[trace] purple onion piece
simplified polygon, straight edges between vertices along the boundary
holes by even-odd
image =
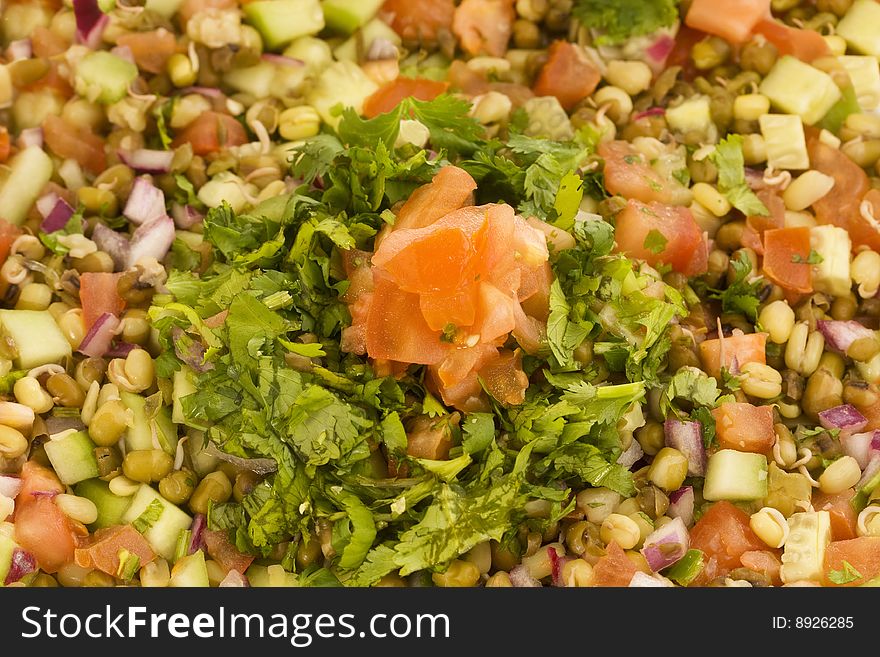
[[[96,0],[73,0],[73,6],[76,23],[76,32],[78,40],[92,49],[97,49],[100,45],[102,34],[109,21],[109,17],[102,12]]]
[[[234,569],[231,569],[223,580],[218,584],[219,588],[249,588],[250,586],[248,579],[245,575]]]
[[[59,494],[58,491],[53,491],[38,490],[34,491],[31,491],[30,494],[32,497],[39,498],[46,498],[53,499]]]
[[[78,351],[90,357],[101,357],[107,352],[120,322],[119,318],[111,313],[103,313],[94,323],[90,328],[80,345]]]
[[[684,454],[688,461],[688,476],[705,476],[707,464],[707,458],[703,441],[701,423],[668,419],[664,424],[665,444],[678,450]]]
[[[23,483],[19,477],[10,475],[0,475],[0,495],[4,496],[11,499],[15,499],[22,489]]]
[[[511,569],[509,574],[513,587],[520,588],[530,588],[541,587],[541,583],[530,574],[528,568],[521,564]]]
[[[637,113],[632,117],[632,121],[637,121],[643,118],[654,116],[663,116],[666,112],[665,108],[659,107],[652,107],[648,109]]]
[[[675,40],[667,34],[663,34],[651,45],[646,49],[646,53],[652,60],[658,64],[664,63],[675,47]]]
[[[203,222],[205,216],[190,205],[185,205],[173,203],[171,209],[171,214],[177,228],[184,230],[188,230]]]
[[[126,268],[130,268],[137,264],[141,259],[151,257],[161,262],[169,251],[176,236],[174,221],[168,215],[163,215],[139,226],[132,235]]]
[[[168,173],[171,169],[174,156],[174,152],[170,151],[147,149],[137,149],[132,151],[119,150],[118,155],[122,161],[133,169],[140,172],[155,174]],[[164,214],[164,194],[162,200],[162,211]]]
[[[6,586],[19,581],[24,577],[37,570],[37,564],[35,558],[28,552],[19,547],[15,547],[13,551],[11,563],[10,567],[4,582]]]
[[[694,518],[695,497],[693,488],[690,486],[685,486],[669,494],[669,506],[667,512],[668,516],[674,518],[680,518],[686,526],[692,526]]]
[[[653,571],[657,572],[674,564],[685,555],[689,547],[690,538],[686,526],[681,518],[674,519],[653,532],[646,538],[640,551]]]
[[[123,215],[133,223],[141,225],[165,215],[165,199],[164,194],[159,188],[155,187],[149,177],[141,176],[135,180],[123,211]]]
[[[137,345],[125,342],[115,342],[108,350],[105,354],[105,356],[113,358],[125,358],[130,352],[138,347]]]
[[[205,547],[204,532],[207,525],[207,520],[205,515],[200,513],[195,514],[190,530],[191,532],[191,539],[187,554],[193,554]]]
[[[859,431],[865,427],[868,422],[867,418],[863,415],[851,404],[844,404],[819,412],[818,416],[820,423],[825,429],[839,429],[843,432],[851,433]]]
[[[127,266],[130,249],[129,238],[125,235],[115,231],[104,224],[99,223],[94,226],[91,238],[100,250],[109,254],[113,260],[115,271],[124,270]]]
[[[63,199],[59,197],[56,201],[54,207],[44,219],[40,227],[43,232],[50,233],[62,230],[66,225],[74,213],[74,209]]]
[[[630,581],[627,587],[654,588],[664,588],[670,586],[657,578],[640,571],[636,571]]]
[[[850,456],[856,460],[862,470],[866,468],[870,460],[874,440],[880,442],[880,431],[870,431],[870,432],[846,434],[841,434],[839,438],[843,451],[846,455]]]
[[[826,342],[826,345],[841,353],[845,353],[856,340],[863,338],[873,338],[875,332],[856,321],[822,320],[817,320],[817,327],[824,337]]]

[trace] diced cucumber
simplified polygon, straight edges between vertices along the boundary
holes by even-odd
[[[876,57],[880,56],[880,5],[874,0],[856,0],[846,14],[839,22],[836,29],[836,33],[847,41],[848,45],[855,51]]]
[[[782,114],[765,114],[759,118],[759,124],[765,143],[767,154],[767,164],[776,169],[793,170],[809,169],[810,165],[802,120],[799,116]]]
[[[88,479],[96,478],[100,475],[95,454],[96,446],[85,431],[78,431],[57,440],[49,440],[44,445],[45,452],[61,482],[67,485],[72,485]]]
[[[818,128],[837,134],[849,115],[859,113],[861,110],[854,86],[849,85],[841,90],[842,94],[841,99],[831,108],[817,125]]]
[[[810,235],[811,248],[821,256],[821,260],[812,266],[813,288],[817,291],[836,296],[846,296],[850,294],[852,283],[850,275],[851,261],[851,240],[848,233],[845,229],[831,225],[823,225],[810,228]]]
[[[194,379],[194,372],[190,367],[183,365],[179,370],[175,371],[173,378],[172,399],[172,422],[179,424],[185,424],[186,420],[183,410],[181,399],[197,391]]]
[[[358,113],[362,112],[365,100],[378,89],[377,84],[367,76],[361,68],[352,62],[336,62],[322,72],[307,98],[308,103],[314,107],[325,123],[334,127],[339,123],[340,117],[333,114],[332,110],[338,106],[351,107]]]
[[[704,95],[695,95],[676,107],[667,109],[666,115],[667,123],[671,129],[682,134],[693,133],[701,135],[704,141],[711,143],[717,138],[717,128],[712,120],[710,99]]]
[[[323,0],[322,5],[326,25],[332,30],[346,34],[351,34],[374,17],[383,4],[385,0]]]
[[[261,588],[269,587],[269,579],[266,565],[265,566],[253,564],[246,569],[245,574],[251,587],[254,588],[260,587]]]
[[[53,164],[51,159],[39,146],[30,146],[16,155],[9,164],[9,174],[0,192],[0,213],[4,219],[13,224],[19,225],[23,223],[30,209],[36,201],[45,185],[51,178],[53,171]]]
[[[244,5],[243,10],[247,19],[260,33],[267,48],[273,50],[284,46],[301,36],[317,34],[325,27],[324,15],[318,0],[259,0]]]
[[[192,554],[182,558],[175,563],[172,569],[171,574],[170,587],[177,587],[188,588],[199,587],[206,588],[210,586],[206,563],[203,551],[199,550]]]
[[[378,39],[383,39],[399,46],[402,42],[396,32],[382,20],[374,19],[369,22],[357,33],[352,36],[341,45],[336,48],[333,52],[337,60],[343,60],[357,63],[362,55],[369,49],[372,43]]]
[[[828,511],[795,513],[788,520],[790,530],[785,545],[782,557],[781,578],[784,583],[804,580],[821,581],[823,574],[824,559],[826,549],[831,540],[830,515]]]
[[[146,0],[144,7],[148,11],[152,11],[166,18],[171,18],[179,9],[183,2],[183,0]]]
[[[797,511],[800,505],[805,504],[809,505],[813,490],[809,481],[804,475],[798,472],[787,472],[778,467],[775,462],[770,462],[768,475],[768,494],[764,501],[764,505],[778,510],[783,516],[788,517]]]
[[[304,66],[276,65],[266,61],[261,61],[255,65],[246,68],[234,69],[224,75],[224,81],[233,88],[258,98],[275,97],[281,99],[298,95],[305,80],[308,69]]]
[[[768,464],[765,455],[728,449],[723,449],[709,457],[703,490],[704,499],[711,501],[726,500],[733,501],[746,501],[766,498],[768,490]]]
[[[217,457],[207,453],[204,449],[207,440],[203,431],[191,431],[189,434],[189,440],[185,444],[189,449],[190,456],[195,472],[201,477],[215,470],[220,461]]]
[[[110,491],[108,483],[97,478],[83,481],[77,484],[74,489],[75,494],[90,500],[94,503],[98,511],[97,520],[88,527],[93,531],[99,529],[123,524],[123,517],[131,504],[132,498],[117,496]]]
[[[15,360],[16,366],[21,369],[29,369],[52,363],[58,363],[72,354],[71,346],[60,330],[55,320],[48,311],[20,310],[0,310],[0,323],[6,335],[15,345],[18,354]]]
[[[137,78],[138,72],[137,66],[130,61],[106,51],[95,51],[88,54],[76,65],[75,88],[77,93],[91,101],[106,104],[112,104],[126,97],[130,84]]]
[[[877,109],[880,104],[880,64],[875,56],[842,56],[837,59],[848,72],[853,85],[859,106],[866,111]]]
[[[333,63],[333,53],[331,47],[325,40],[310,36],[305,36],[297,39],[286,48],[283,53],[286,56],[304,61],[307,74],[311,75],[321,71]]]
[[[171,410],[167,407],[162,406],[155,410],[150,408],[150,404],[154,402],[136,394],[123,391],[119,394],[123,403],[132,413],[132,422],[126,434],[126,449],[131,450],[147,450],[155,448],[154,436],[161,449],[172,455],[175,454],[178,441],[177,429],[171,417]]]
[[[285,571],[282,566],[276,564],[269,567],[253,564],[246,570],[245,574],[251,587],[255,588],[278,587],[299,587],[299,580],[296,574]]]
[[[133,522],[149,507],[152,502],[158,500],[162,507],[162,512],[152,526],[143,532],[144,537],[156,553],[169,561],[174,558],[174,549],[177,545],[177,539],[182,529],[189,529],[192,524],[192,518],[162,496],[149,486],[143,484],[134,495],[131,501],[131,505],[122,517],[122,521],[126,523]]]
[[[19,546],[14,542],[12,538],[0,532],[0,587],[3,587],[11,565],[14,549]]]
[[[813,67],[792,56],[784,56],[778,60],[760,85],[760,92],[769,98],[774,106],[787,113],[799,115],[807,125],[812,125],[822,119],[841,97],[840,90],[828,74]]]

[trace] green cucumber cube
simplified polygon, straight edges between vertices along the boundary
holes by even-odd
[[[186,424],[186,419],[183,410],[181,399],[198,391],[194,381],[194,373],[190,367],[183,365],[179,370],[175,371],[173,378],[172,399],[172,419],[174,423],[181,424]]]
[[[10,172],[0,191],[0,208],[2,208],[2,217],[13,224],[19,225],[23,223],[30,209],[36,201],[44,187],[49,181],[53,173],[53,164],[51,159],[39,146],[30,146],[16,155],[9,164]]]
[[[765,114],[759,118],[759,125],[766,147],[768,164],[776,169],[793,170],[809,169],[810,165],[802,119],[797,115],[775,114]]]
[[[723,449],[709,457],[703,490],[703,497],[709,501],[727,500],[732,501],[748,501],[766,498],[768,491],[768,464],[765,455],[728,449]]]
[[[144,7],[147,11],[151,11],[170,19],[179,9],[183,3],[183,0],[146,0]]]
[[[132,499],[130,506],[123,516],[122,521],[127,524],[135,521],[154,501],[158,501],[162,506],[162,512],[153,525],[145,530],[143,534],[155,552],[170,562],[174,557],[177,540],[181,530],[189,529],[192,523],[192,518],[178,507],[167,500],[151,487],[145,484],[139,488]]]
[[[362,69],[352,62],[343,61],[335,63],[324,70],[319,77],[307,98],[308,103],[313,106],[325,123],[334,127],[339,123],[340,117],[334,115],[333,109],[338,106],[347,107],[352,107],[357,113],[361,114],[366,99],[378,89],[378,85],[366,75]]]
[[[87,54],[76,66],[75,85],[77,93],[93,102],[108,104],[118,102],[127,96],[129,87],[138,75],[138,69],[136,65],[129,61],[106,51],[97,51]]]
[[[70,344],[66,339],[51,314],[47,311],[21,310],[0,310],[0,322],[5,333],[14,343],[18,354],[15,361],[18,368],[29,369],[48,364],[58,363],[70,356],[72,352]]]
[[[318,34],[325,26],[324,15],[318,0],[259,0],[244,5],[243,10],[247,19],[260,33],[268,50],[274,50],[284,46],[301,36]]]
[[[88,526],[92,531],[108,527],[124,524],[123,518],[132,501],[132,497],[120,497],[111,492],[108,483],[99,479],[91,479],[79,482],[74,489],[75,494],[90,500],[94,503],[98,511],[97,521]]]
[[[880,5],[874,0],[856,0],[846,14],[839,22],[836,29],[836,33],[843,38],[852,49],[863,54],[877,57],[880,56]]]
[[[322,5],[326,25],[332,30],[346,34],[351,34],[375,16],[385,0],[323,0]]]
[[[95,452],[95,445],[84,430],[67,435],[57,440],[49,440],[44,444],[44,448],[51,464],[62,483],[66,485],[72,485],[88,479],[99,477],[99,470]]]
[[[194,588],[195,587],[205,588],[210,586],[206,563],[203,551],[199,550],[192,554],[179,559],[173,566],[171,574],[170,587]]]
[[[778,60],[760,85],[760,92],[769,98],[774,106],[787,113],[799,115],[807,125],[812,125],[820,121],[835,104],[840,100],[842,95],[840,90],[828,74],[813,67],[792,56],[784,56]]]
[[[126,432],[125,439],[126,451],[145,450],[153,449],[152,430],[146,412],[146,399],[140,395],[124,391],[120,391],[120,396],[123,403],[132,413],[132,421]]]

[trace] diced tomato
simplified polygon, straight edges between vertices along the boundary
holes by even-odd
[[[480,340],[485,343],[491,343],[500,338],[506,338],[507,334],[514,330],[516,323],[514,308],[515,301],[510,295],[504,293],[489,282],[479,283],[479,293],[476,316],[473,322],[473,330],[480,336]]]
[[[816,511],[829,511],[831,522],[832,541],[841,541],[856,538],[857,534],[857,520],[858,516],[850,502],[857,492],[852,488],[837,494],[831,494],[815,491],[812,497],[812,505]]]
[[[450,416],[436,419],[425,416],[419,416],[409,425],[407,433],[407,455],[416,458],[435,460],[448,460],[450,451],[454,444],[452,428],[451,424],[458,424],[450,421]]]
[[[516,15],[514,8],[514,0],[463,0],[454,13],[452,31],[456,35],[463,50],[470,55],[484,54],[495,57],[503,57],[506,53]]]
[[[225,572],[233,570],[244,573],[254,560],[254,556],[242,554],[230,540],[227,531],[205,530],[204,537],[207,551],[211,558],[218,563]]]
[[[367,323],[367,353],[373,358],[420,364],[432,364],[439,363],[452,345],[440,341],[441,333],[430,329],[420,311],[418,295],[402,291],[385,273],[377,270],[374,275],[374,287],[373,299]]]
[[[593,567],[593,586],[600,587],[627,587],[632,579],[636,572],[636,567],[623,550],[616,542],[611,542],[606,549],[606,554],[599,559]]]
[[[518,296],[526,313],[545,322],[549,314],[549,295],[553,277],[552,268],[548,262],[536,267],[521,268],[521,280]]]
[[[705,567],[693,584],[698,586],[706,584],[718,576],[722,576],[743,565],[741,559],[746,552],[766,550],[766,545],[754,534],[749,525],[750,516],[729,502],[722,501],[712,504],[690,531],[690,548],[701,550],[705,556]]]
[[[385,19],[404,41],[410,43],[417,43],[434,44],[442,35],[451,33],[455,8],[455,0],[386,0],[381,12]]]
[[[208,9],[233,10],[237,8],[237,0],[184,0],[177,12],[183,31],[186,31],[186,27],[188,22],[193,16],[201,11]]]
[[[34,57],[47,59],[59,55],[67,50],[70,44],[65,38],[57,34],[51,30],[43,26],[38,26],[34,30],[31,36],[31,41]]]
[[[792,55],[808,63],[814,60],[831,54],[828,44],[818,31],[791,27],[770,18],[766,18],[755,25],[754,32],[762,35],[777,48],[779,55]]]
[[[75,550],[75,560],[78,565],[85,568],[94,568],[111,575],[116,576],[120,565],[120,553],[124,550],[138,557],[141,566],[153,561],[156,556],[150,545],[140,532],[130,524],[110,527],[98,530],[88,541],[85,547],[80,547]]]
[[[766,345],[767,333],[742,334],[736,331],[733,335],[718,339],[703,340],[700,344],[700,356],[705,371],[711,376],[720,380],[722,367],[735,373],[739,368],[748,363],[755,363],[766,364]]]
[[[72,126],[56,115],[48,115],[43,121],[42,126],[45,143],[58,156],[65,159],[73,159],[91,173],[100,174],[106,167],[105,141],[86,127],[76,127]]]
[[[5,262],[9,254],[11,247],[14,242],[21,234],[20,228],[0,218],[0,266]]]
[[[8,129],[4,126],[0,126],[0,163],[6,162],[10,155],[11,151],[11,141]]]
[[[175,148],[187,143],[191,143],[194,154],[204,156],[228,148],[245,144],[248,140],[246,131],[236,119],[226,114],[210,111],[203,113],[178,133],[172,143]]]
[[[849,540],[832,542],[826,549],[824,567],[825,565],[825,576],[824,585],[829,586],[858,586],[880,576],[880,537],[872,536],[865,536]],[[836,584],[828,576],[833,571],[846,571],[853,570],[860,575],[856,580],[842,584]],[[846,569],[844,562],[848,563],[851,569]]]
[[[682,24],[675,38],[675,44],[666,61],[666,67],[680,66],[682,70],[681,76],[688,81],[692,81],[699,73],[691,56],[694,45],[702,40],[707,36],[706,33],[692,28]]]
[[[421,78],[414,78],[398,77],[397,79],[383,86],[366,99],[364,106],[364,115],[369,118],[373,118],[379,115],[393,111],[405,98],[413,98],[424,101],[430,101],[445,93],[450,83]]]
[[[83,310],[83,320],[87,331],[102,314],[109,313],[119,316],[126,307],[126,302],[118,293],[117,286],[120,273],[99,273],[87,272],[80,275],[80,299]]]
[[[861,215],[860,206],[870,189],[870,183],[865,171],[839,150],[820,142],[817,131],[809,130],[807,144],[811,167],[834,178],[835,184],[825,196],[812,205],[819,224],[833,224],[848,230],[854,249],[864,245],[876,250],[880,250],[880,230]],[[880,200],[875,193],[865,200]],[[880,201],[876,207],[880,210]]]
[[[74,556],[76,532],[73,523],[56,505],[52,497],[42,496],[21,499],[21,492],[17,498],[14,519],[14,540],[24,549],[34,556],[40,568],[48,573],[54,573],[62,566],[73,561]]]
[[[781,197],[771,189],[760,189],[755,193],[768,210],[770,215],[751,215],[746,218],[746,225],[743,232],[742,241],[743,246],[754,249],[759,256],[764,254],[764,231],[785,227],[785,204]]]
[[[656,202],[673,205],[677,197],[676,190],[671,181],[665,179],[649,165],[645,157],[626,142],[618,141],[600,143],[599,153],[605,162],[604,167],[605,186],[610,193],[646,203]]]
[[[35,492],[46,493],[63,493],[66,489],[57,476],[52,470],[40,465],[34,461],[27,461],[22,467],[20,475],[22,484],[22,488],[16,498],[18,506],[19,505],[29,502]]]
[[[673,269],[689,276],[705,273],[708,260],[707,249],[703,234],[688,208],[666,205],[656,202],[646,204],[631,198],[624,209],[617,215],[615,236],[618,251],[629,256],[642,259],[653,266],[663,263],[671,265]]]
[[[440,364],[429,367],[429,382],[446,404],[467,412],[483,410],[488,406],[477,372],[486,364],[498,357],[498,350],[494,346],[486,344],[478,344],[472,347],[465,347],[451,350]]]
[[[478,373],[489,394],[500,403],[505,406],[514,406],[522,404],[525,398],[525,392],[528,386],[528,378],[522,369],[522,359],[520,351],[513,352],[504,350],[499,353],[498,357],[482,367]]]
[[[721,37],[727,41],[736,44],[743,43],[749,40],[756,25],[766,17],[770,16],[770,0],[694,0],[691,5],[685,18],[685,23],[690,27]]]
[[[578,45],[562,40],[557,40],[549,47],[547,61],[542,68],[533,86],[534,93],[539,96],[555,96],[566,111],[571,111],[576,105],[594,92],[601,78],[601,74],[597,68],[587,57],[583,50]]]
[[[168,59],[175,53],[177,46],[174,34],[163,28],[146,32],[131,32],[117,37],[117,45],[129,48],[138,67],[147,72],[158,74],[164,72]]]
[[[546,317],[540,318],[527,314],[520,303],[514,303],[514,312],[515,324],[512,334],[520,346],[527,354],[534,355],[538,354],[544,345],[547,331],[546,324]]]
[[[428,226],[444,216],[473,202],[473,194],[477,186],[473,178],[465,170],[452,166],[446,166],[437,173],[432,182],[417,189],[403,205],[397,215],[394,226],[394,231],[406,228],[421,228]]]
[[[770,453],[776,440],[776,436],[773,425],[773,406],[757,406],[747,403],[731,402],[722,404],[711,411],[716,423],[716,433],[719,445],[723,449],[727,449],[764,454]]]
[[[809,294],[812,290],[812,266],[807,262],[811,251],[810,240],[810,230],[806,227],[791,227],[768,230],[764,231],[764,247],[763,272],[771,280],[787,291],[799,294]]]
[[[763,574],[769,577],[772,585],[777,586],[782,584],[780,575],[781,567],[781,560],[775,551],[763,550],[748,551],[742,554],[740,560],[743,566],[755,572]]]

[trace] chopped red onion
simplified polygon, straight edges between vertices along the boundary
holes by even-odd
[[[617,464],[621,465],[624,467],[629,468],[639,461],[644,455],[642,448],[636,440],[632,440],[630,447],[626,450],[618,457]]]
[[[666,60],[674,49],[675,45],[675,40],[668,34],[663,34],[657,38],[655,42],[647,48],[645,52],[655,65],[660,66],[664,65]]]
[[[219,588],[249,588],[250,586],[248,579],[245,575],[234,569],[231,569],[223,580],[218,584]]]
[[[91,237],[99,249],[109,254],[113,260],[115,270],[119,271],[127,267],[130,245],[128,237],[120,233],[113,230],[104,224],[98,222],[94,228]]]
[[[19,581],[27,575],[36,571],[37,567],[36,559],[28,552],[19,547],[13,549],[11,564],[4,582],[6,586]]]
[[[861,430],[866,426],[868,422],[867,418],[863,415],[851,404],[844,404],[819,412],[818,416],[820,423],[825,429],[839,429],[843,432],[848,433],[853,433]]]
[[[72,0],[76,23],[76,34],[79,41],[92,49],[97,49],[101,44],[101,38],[104,30],[109,22],[109,17],[102,12],[96,0]]]
[[[152,183],[151,179],[145,176],[141,176],[135,180],[123,211],[123,215],[135,224],[142,225],[166,214],[164,193]]]
[[[843,434],[839,437],[843,452],[847,455],[855,459],[863,471],[866,468],[870,459],[872,448],[872,444],[875,439],[880,441],[880,431],[872,431],[863,433]]]
[[[163,215],[152,220],[138,227],[133,234],[130,243],[130,250],[128,255],[127,268],[132,268],[141,258],[152,257],[161,262],[168,252],[176,236],[174,222],[170,217]]]
[[[4,496],[11,499],[15,499],[22,489],[23,483],[20,477],[8,475],[0,475],[0,495]]]
[[[104,354],[107,356],[113,358],[125,358],[130,352],[138,347],[137,345],[125,342],[117,342],[111,346],[111,348]]]
[[[366,53],[366,61],[372,61],[398,60],[399,56],[399,52],[397,46],[389,40],[384,38],[377,38],[372,41]]]
[[[652,576],[640,571],[636,571],[630,581],[627,587],[658,588],[665,588],[671,586],[666,582],[656,577]]]
[[[276,461],[270,458],[257,458],[247,459],[228,454],[222,451],[212,442],[207,442],[203,450],[207,454],[228,462],[240,468],[248,470],[258,475],[262,475],[277,471],[278,467]]]
[[[90,328],[80,344],[78,351],[90,357],[101,357],[107,352],[120,322],[119,318],[111,313],[103,313],[94,323]]]
[[[172,163],[174,156],[174,152],[170,151],[146,149],[137,149],[132,151],[119,150],[118,155],[123,162],[134,170],[145,173],[168,173],[171,169]],[[163,207],[162,211],[164,214],[164,194],[162,200]]]
[[[875,477],[880,471],[880,450],[872,450],[868,464],[863,470],[862,476],[855,488],[858,489],[865,485]]]
[[[299,59],[270,53],[263,53],[261,56],[261,60],[276,65],[292,67],[301,67],[305,65],[304,61]]]
[[[194,517],[190,528],[191,534],[191,539],[187,554],[193,554],[205,547],[204,532],[207,526],[207,519],[205,515],[197,512]]]
[[[52,233],[64,228],[74,213],[74,209],[63,199],[59,197],[54,193],[50,193],[38,200],[37,205],[38,211],[42,214],[51,197],[54,197],[54,202],[50,211],[43,215],[44,219],[40,226],[41,230],[46,233]]]
[[[872,330],[853,320],[848,321],[832,320],[817,320],[817,327],[824,337],[826,342],[826,345],[841,353],[845,353],[856,340],[863,338],[873,338],[875,334]]]
[[[42,148],[44,142],[43,131],[41,127],[35,127],[22,130],[19,135],[18,142],[19,147],[23,149],[33,146]]]
[[[551,546],[547,551],[548,557],[551,564],[551,576],[553,586],[563,586],[564,584],[562,580],[562,572],[566,559],[566,558],[559,553],[556,548]]]
[[[674,518],[680,518],[686,526],[692,526],[694,518],[695,497],[693,488],[690,486],[685,486],[669,494],[669,506],[667,510],[667,516]]]
[[[681,518],[675,518],[653,532],[646,538],[640,552],[645,558],[648,564],[655,573],[672,565],[685,556],[690,544],[690,539],[686,526]]]
[[[692,476],[704,476],[706,471],[707,458],[703,441],[701,423],[668,419],[664,424],[665,444],[682,452],[688,458],[688,468],[687,475]]]
[[[113,54],[133,64],[136,64],[134,56],[132,51],[129,46],[116,46],[109,51]]]
[[[190,205],[184,205],[173,202],[171,210],[171,214],[178,229],[184,230],[188,230],[202,222],[205,216]]]
[[[10,42],[7,48],[7,57],[10,62],[32,58],[33,52],[31,40],[26,38]]]
[[[45,219],[50,214],[54,208],[56,203],[59,198],[58,194],[54,192],[50,192],[37,199],[36,203],[36,207],[41,216]]]
[[[225,97],[223,93],[220,89],[211,87],[191,86],[183,88],[178,91],[179,95],[198,94],[209,98],[218,99],[222,99]]]
[[[632,121],[637,121],[643,118],[654,116],[663,116],[666,112],[665,108],[659,107],[653,107],[646,110],[637,113],[632,117]]]
[[[541,583],[530,574],[528,568],[521,564],[511,569],[509,574],[513,587],[522,588],[528,588],[541,587]]]

